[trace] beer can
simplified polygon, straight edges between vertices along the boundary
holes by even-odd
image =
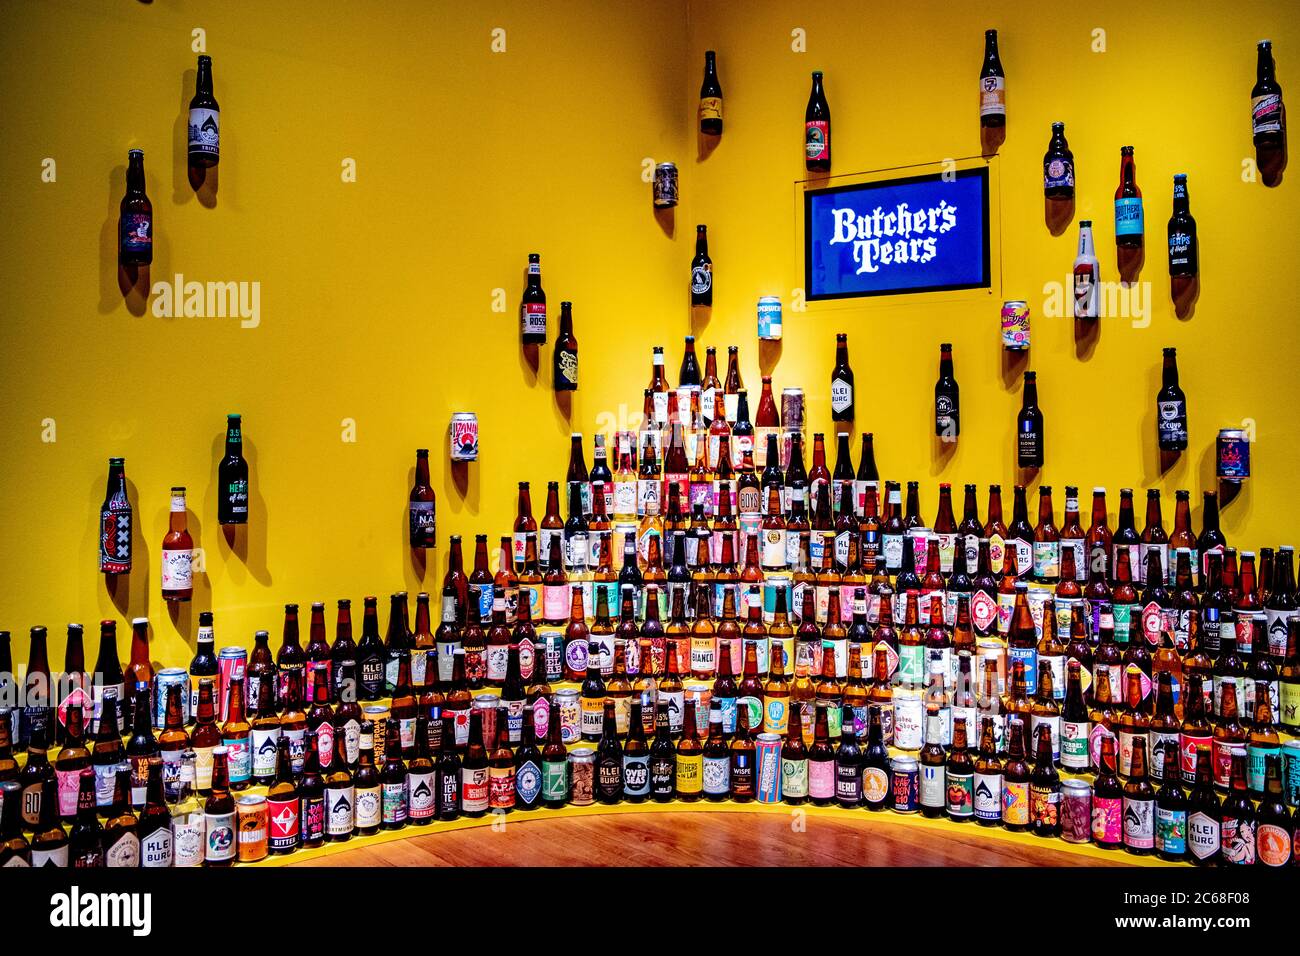
[[[159,671],[155,677],[154,705],[153,724],[155,729],[165,728],[166,703],[169,690],[173,685],[179,688],[182,721],[184,722],[190,713],[189,689],[189,674],[184,668],[167,668]]]
[[[1250,477],[1250,447],[1244,429],[1219,429],[1216,441],[1216,475],[1220,480],[1231,481],[1240,481]]]
[[[499,705],[499,700],[496,695],[483,693],[475,695],[472,703],[473,711],[480,715],[484,745],[490,747],[495,738]]]
[[[782,339],[782,305],[778,296],[763,296],[758,299],[757,310],[757,324],[758,336],[759,340],[778,341]]]
[[[902,813],[914,813],[919,811],[919,764],[916,758],[908,756],[898,756],[893,759],[891,764],[894,801],[893,809]]]
[[[1061,838],[1067,842],[1076,843],[1089,843],[1091,839],[1091,804],[1092,792],[1090,784],[1086,781],[1077,779],[1067,779],[1062,781],[1062,790],[1060,814],[1061,826]]]
[[[655,208],[664,208],[675,207],[678,203],[678,170],[674,163],[670,162],[659,163],[655,168],[653,184],[653,199]]]
[[[693,701],[695,706],[696,727],[700,737],[707,737],[709,712],[713,681],[695,679],[684,680],[684,700]]]
[[[932,529],[925,527],[915,527],[905,532],[912,545],[916,571],[920,575],[924,575],[927,569],[928,551],[928,544],[932,536]],[[928,621],[928,608],[918,608],[918,612]],[[904,618],[900,615],[894,619],[900,622]],[[906,595],[904,592],[903,597],[905,602]]]
[[[756,799],[760,803],[779,803],[782,798],[782,784],[781,759],[782,737],[775,733],[759,733],[755,746]]]
[[[561,681],[564,675],[564,635],[562,630],[551,627],[538,628],[535,645],[536,649],[536,658],[540,663],[546,682],[553,683]]]
[[[588,747],[578,747],[568,753],[570,778],[571,782],[570,803],[576,807],[594,804],[595,763],[595,749]]]
[[[1015,351],[1028,350],[1030,342],[1030,327],[1028,303],[1024,300],[1009,300],[1004,302],[1001,311],[1001,321],[1002,341],[1005,349]]]
[[[1287,804],[1292,807],[1300,807],[1300,740],[1293,739],[1286,742],[1282,747],[1282,780],[1284,797]]]
[[[242,647],[228,646],[220,649],[218,656],[218,689],[219,697],[216,708],[219,722],[223,722],[228,718],[229,689],[231,682],[236,679],[242,680],[245,676],[247,657],[246,651]]]
[[[471,412],[457,412],[452,415],[449,428],[450,461],[462,462],[477,461],[479,452],[479,429],[476,414]]]
[[[895,688],[893,697],[894,711],[893,720],[894,746],[902,750],[920,750],[923,740],[924,716],[924,704],[921,690],[899,686]]]
[[[805,424],[805,405],[803,389],[798,387],[787,387],[782,390],[781,403],[781,422],[787,432],[802,432]]]
[[[986,670],[992,668],[997,675],[996,687],[1001,694],[1004,690],[1006,667],[1005,661],[1006,651],[1002,642],[993,638],[986,638],[977,641],[977,654],[975,658],[974,690],[977,694],[983,691]]]
[[[237,854],[239,862],[254,862],[264,859],[268,854],[268,836],[269,820],[267,800],[265,796],[253,794],[240,795],[237,801]]]
[[[382,751],[383,743],[383,730],[389,717],[390,711],[389,706],[385,704],[369,704],[362,707],[362,720],[372,722],[374,729],[374,739],[376,748]]]
[[[559,714],[562,742],[567,745],[578,742],[581,738],[581,715],[579,697],[579,690],[567,688],[555,691],[556,710]]]

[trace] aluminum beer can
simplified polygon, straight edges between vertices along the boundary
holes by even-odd
[[[758,299],[757,314],[758,338],[762,340],[779,341],[782,337],[782,305],[778,296],[763,296]]]
[[[452,415],[449,428],[450,461],[462,462],[477,461],[479,452],[479,429],[476,414],[471,412],[457,412]]]
[[[655,208],[664,208],[675,207],[678,203],[678,170],[674,163],[667,162],[658,164],[655,168],[653,184],[653,200]]]
[[[759,733],[755,746],[756,758],[756,798],[759,803],[779,803],[782,798],[782,783],[781,760],[782,737],[775,733]]]
[[[1001,329],[1004,348],[1014,351],[1028,350],[1030,343],[1030,324],[1028,303],[1024,300],[1009,300],[1004,302],[1001,311]]]
[[[576,807],[594,804],[595,765],[595,749],[588,747],[581,747],[571,750],[568,755],[571,784],[570,803]]]
[[[497,696],[492,694],[479,694],[473,697],[472,710],[480,715],[484,745],[490,748],[495,738],[499,706],[499,700]]]
[[[179,687],[182,721],[185,722],[190,712],[190,693],[188,672],[182,668],[166,668],[158,672],[155,677],[153,726],[157,730],[165,728],[166,704],[169,688],[173,686]]]
[[[564,635],[562,630],[551,627],[544,626],[537,629],[536,650],[536,657],[548,683],[556,683],[562,680],[564,675]]]
[[[1091,843],[1091,804],[1092,792],[1090,784],[1086,781],[1077,779],[1067,779],[1062,782],[1062,789],[1060,813],[1061,827],[1061,838],[1067,842],[1076,843]]]
[[[908,756],[897,756],[892,761],[892,786],[894,797],[894,810],[904,813],[914,813],[919,811],[919,764],[916,758]]]
[[[902,750],[921,750],[923,734],[924,706],[922,692],[916,689],[901,687],[894,688],[894,715],[893,720],[894,746]]]
[[[1289,740],[1282,746],[1282,780],[1284,797],[1287,804],[1292,807],[1300,807],[1300,740]]]
[[[218,684],[216,689],[219,695],[216,708],[219,722],[224,722],[228,718],[229,689],[231,682],[236,679],[243,680],[245,676],[247,657],[246,651],[242,647],[228,646],[220,649],[218,656]]]
[[[1250,477],[1250,444],[1243,429],[1219,429],[1216,441],[1216,475],[1220,480],[1231,481],[1240,481]]]
[[[788,432],[802,432],[805,424],[805,402],[803,389],[798,387],[787,387],[782,390],[781,403],[781,420],[783,428]]]
[[[581,714],[578,690],[566,688],[555,691],[556,707],[559,714],[562,742],[567,745],[575,743],[581,740]]]
[[[239,862],[254,862],[264,859],[268,854],[268,835],[269,823],[268,804],[265,796],[252,794],[240,795],[237,801],[237,853]]]

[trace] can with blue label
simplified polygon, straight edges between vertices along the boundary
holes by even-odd
[[[758,300],[757,309],[758,338],[762,340],[779,341],[782,337],[782,306],[779,297],[773,296],[763,296]]]
[[[782,783],[781,760],[782,736],[775,733],[762,733],[758,735],[755,747],[756,755],[756,785],[757,799],[758,803],[779,803],[782,798]]]
[[[1226,481],[1242,481],[1250,476],[1250,447],[1244,429],[1219,429],[1216,444],[1216,472],[1218,479]]]
[[[903,813],[914,813],[919,811],[919,785],[920,776],[918,759],[908,756],[897,756],[892,761],[892,788],[894,796],[894,810]]]
[[[1283,792],[1287,805],[1294,807],[1300,807],[1300,740],[1289,740],[1282,747],[1282,774]]]
[[[161,730],[165,727],[168,690],[173,686],[177,686],[180,699],[182,723],[190,712],[189,689],[189,675],[184,668],[167,668],[159,671],[155,677],[155,683],[153,724],[155,729]]]

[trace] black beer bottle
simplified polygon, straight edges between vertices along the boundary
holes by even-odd
[[[546,298],[541,284],[540,269],[540,256],[536,253],[528,254],[527,283],[521,302],[521,337],[524,344],[543,344],[546,340],[547,329]]]
[[[941,357],[939,377],[935,385],[935,435],[950,442],[958,437],[960,429],[959,398],[959,388],[954,376],[952,353],[952,345],[944,342],[941,346]]]
[[[210,167],[218,165],[219,153],[219,106],[213,95],[212,61],[210,56],[200,55],[198,59],[195,96],[190,100],[188,127],[188,155],[190,165],[198,167]]]
[[[713,296],[712,263],[708,254],[707,241],[707,226],[697,224],[696,251],[691,267],[691,306],[711,306]],[[708,409],[710,415],[713,409]]]
[[[1114,197],[1116,246],[1121,247],[1138,248],[1142,246],[1144,241],[1144,215],[1141,191],[1136,182],[1134,146],[1121,146],[1121,157],[1120,181]]]
[[[578,387],[578,341],[574,335],[571,311],[572,303],[568,301],[562,301],[559,331],[553,351],[553,387],[555,391],[575,391]]]
[[[1185,395],[1179,385],[1175,348],[1169,347],[1163,349],[1162,387],[1157,396],[1157,415],[1158,443],[1161,451],[1182,451],[1188,448],[1188,427]]]
[[[100,537],[100,572],[108,574],[126,574],[131,570],[131,545],[133,518],[133,511],[127,495],[123,458],[110,458],[105,498],[101,508]]]
[[[1195,276],[1198,272],[1198,246],[1195,220],[1190,213],[1186,174],[1180,173],[1174,175],[1173,198],[1173,213],[1168,222],[1169,275],[1174,276]]]
[[[699,97],[699,127],[702,134],[714,136],[721,136],[723,129],[723,94],[717,75],[715,51],[709,50],[705,52],[705,70]]]
[[[152,261],[152,242],[153,234],[152,205],[145,191],[144,159],[142,150],[134,149],[129,151],[126,181],[126,190],[120,205],[119,230],[119,263],[123,266],[149,265]]]
[[[985,45],[983,62],[980,73],[980,121],[982,128],[1004,127],[1006,123],[1005,84],[1005,75],[999,56],[996,29],[985,30]]]
[[[1027,370],[1024,374],[1024,389],[1022,405],[1017,422],[1017,463],[1020,468],[1035,468],[1042,467],[1044,459],[1043,416],[1038,404],[1036,373]]]
[[[1054,122],[1051,127],[1052,133],[1043,163],[1045,197],[1052,199],[1071,199],[1075,196],[1074,159],[1065,137],[1063,122]]]
[[[830,123],[831,118],[822,83],[823,75],[821,71],[812,71],[812,86],[805,114],[805,155],[806,169],[811,172],[829,172],[831,167]]]
[[[846,333],[836,333],[836,361],[832,374],[831,397],[832,420],[850,422],[854,420],[854,375],[849,364]]]
[[[1285,122],[1281,86],[1276,82],[1271,40],[1262,40],[1258,42],[1257,80],[1251,92],[1253,141],[1256,147],[1280,148],[1284,141],[1284,126]]]
[[[223,525],[247,524],[248,514],[248,465],[242,454],[242,433],[241,414],[228,414],[225,456],[220,463],[218,477],[219,488],[218,509],[219,523]]]

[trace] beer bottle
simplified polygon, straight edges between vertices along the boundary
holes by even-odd
[[[199,687],[202,679],[206,677],[215,681],[218,675],[218,664],[215,652],[215,638],[212,612],[204,611],[199,613],[199,627],[197,632],[195,653],[189,665],[189,703],[188,710],[185,714],[185,722],[189,723],[197,718],[199,698]]]
[[[1268,681],[1255,681],[1254,686],[1254,718],[1249,731],[1247,749],[1247,770],[1248,788],[1253,795],[1260,795],[1264,793],[1266,763],[1269,757],[1280,756],[1280,739],[1274,722]]]
[[[1073,199],[1075,194],[1074,174],[1075,170],[1073,154],[1068,145],[1064,132],[1064,123],[1060,121],[1051,123],[1051,137],[1043,160],[1044,194],[1047,199]]]
[[[534,721],[536,711],[534,707],[526,707],[523,711],[519,745],[513,754],[514,766],[515,806],[519,810],[531,810],[540,806],[543,799],[543,756],[536,746]]]
[[[1052,490],[1050,486],[1040,486],[1038,523],[1033,532],[1032,547],[1033,576],[1042,583],[1056,583],[1060,577],[1060,533],[1054,522],[1054,510],[1052,500]]]
[[[597,801],[606,804],[614,804],[619,802],[624,793],[623,760],[622,747],[618,738],[613,701],[605,699],[602,716],[602,729],[596,751],[595,794]]]
[[[140,865],[146,868],[170,868],[173,864],[173,836],[171,826],[171,816],[165,800],[163,778],[163,760],[155,756],[148,759],[146,794],[144,805],[139,815],[138,826]]]
[[[1029,818],[1031,832],[1040,837],[1056,837],[1061,833],[1060,810],[1061,788],[1060,777],[1053,762],[1051,734],[1048,728],[1040,726],[1035,735],[1035,763],[1029,785]]]
[[[974,782],[975,764],[969,752],[965,718],[954,717],[952,745],[949,750],[945,773],[946,812],[949,818],[955,822],[964,822],[971,819],[974,814]],[[986,720],[985,725],[991,735],[993,726]]]
[[[1216,679],[1216,693],[1221,693],[1219,719],[1213,730],[1212,748],[1215,784],[1221,789],[1230,789],[1233,754],[1240,750],[1244,759],[1247,739],[1245,729],[1238,717],[1238,688],[1236,682],[1222,681],[1222,692],[1217,691],[1221,682]]]
[[[1187,174],[1178,172],[1174,175],[1173,196],[1173,212],[1168,222],[1169,275],[1176,277],[1198,275],[1198,247],[1195,220],[1190,213],[1189,199],[1187,189]]]
[[[586,675],[580,690],[581,735],[583,740],[595,742],[600,741],[603,731],[603,712],[607,696],[600,665],[600,644],[589,641],[586,657]],[[575,601],[579,600],[580,589],[575,588]]]
[[[731,790],[730,769],[730,753],[724,736],[722,702],[715,696],[710,702],[709,725],[709,733],[701,753],[702,779],[702,792],[705,799],[711,802],[717,802],[727,799]]]
[[[193,541],[187,529],[185,487],[176,486],[171,489],[171,504],[169,518],[169,529],[163,540],[161,548],[161,586],[163,599],[170,602],[189,601],[193,593]]]
[[[1251,92],[1253,141],[1256,147],[1281,148],[1285,142],[1285,115],[1282,99],[1282,90],[1275,77],[1271,40],[1260,40],[1257,44],[1258,55],[1257,64],[1257,78]]]
[[[997,33],[996,29],[987,29],[985,33],[984,57],[980,73],[980,118],[981,128],[998,128],[1006,126],[1005,77],[998,50]]]
[[[276,654],[276,665],[279,683],[278,696],[282,707],[287,701],[287,684],[291,674],[301,678],[300,685],[304,690],[305,695],[309,682],[306,672],[306,654],[299,641],[298,604],[286,604],[282,635],[282,643]],[[314,684],[312,684],[311,700],[315,701]],[[373,612],[373,604],[367,608],[368,612]],[[213,677],[217,673],[214,660]]]
[[[707,136],[721,136],[723,129],[723,96],[717,75],[715,51],[709,50],[705,52],[705,69],[699,97],[699,128],[701,133]]]
[[[521,338],[524,345],[539,345],[545,343],[547,332],[546,297],[541,283],[540,256],[536,253],[530,253],[528,257],[527,274],[527,283],[521,300]]]
[[[481,712],[475,707],[470,714],[469,735],[464,757],[460,762],[460,812],[467,817],[481,817],[487,813],[489,806],[489,770]],[[447,729],[444,724],[444,738]],[[440,773],[444,772],[440,765]]]
[[[140,842],[137,819],[130,806],[131,771],[125,767],[119,766],[114,776],[113,794],[108,809],[104,830],[104,847],[105,865],[109,867],[134,869],[140,867]]]
[[[40,729],[34,733],[28,744],[26,762],[16,778],[20,788],[18,794],[12,798],[15,806],[21,801],[20,823],[23,828],[29,831],[34,830],[40,819],[42,798],[46,781],[57,781],[56,773],[48,758],[46,729]]]
[[[1043,666],[1044,662],[1040,660],[1037,692],[1031,706],[1028,733],[1036,738],[1038,729],[1045,726],[1049,732],[1053,759],[1059,759],[1061,755],[1061,743],[1063,719],[1061,706],[1055,698],[1054,690],[1055,684],[1052,667]],[[1050,605],[1044,608],[1046,613],[1050,613]]]
[[[809,797],[809,774],[808,751],[804,738],[803,727],[803,707],[793,705],[790,709],[790,719],[789,730],[781,746],[781,765],[782,793],[784,802],[791,805],[803,804]]]
[[[352,676],[352,664],[344,664],[343,669],[343,677],[340,684],[340,699],[338,705],[334,710],[332,720],[335,737],[343,740],[345,753],[349,766],[355,768],[359,755],[360,725],[363,715],[360,707],[356,700],[355,682]]]
[[[1281,867],[1293,862],[1293,855],[1296,849],[1293,844],[1293,818],[1283,799],[1281,776],[1281,757],[1270,753],[1266,762],[1264,795],[1258,808],[1256,834],[1257,858],[1262,864],[1272,867]]]
[[[96,809],[96,795],[97,783],[93,772],[86,768],[79,774],[76,817],[69,831],[67,847],[71,866],[75,868],[102,868],[105,864],[103,828]]]
[[[414,482],[409,495],[409,541],[412,548],[420,549],[436,547],[436,495],[430,481],[429,456],[428,449],[417,449],[417,456]]]
[[[129,151],[125,193],[120,203],[118,260],[121,266],[130,268],[151,264],[153,255],[153,228],[152,205],[146,193],[144,169],[144,155],[142,150],[134,149]]]
[[[975,821],[982,826],[996,826],[1001,823],[1002,815],[1004,771],[1002,763],[997,754],[998,750],[993,720],[988,717],[981,717],[981,738],[978,756],[974,764],[972,799]]]
[[[562,300],[559,331],[553,350],[553,387],[555,391],[575,391],[578,387],[578,341],[573,331],[572,302]]]
[[[429,717],[423,711],[416,716],[415,727],[414,755],[406,766],[405,788],[407,800],[407,820],[412,826],[427,826],[433,822],[437,811],[437,771],[430,752],[429,741]]]
[[[195,751],[186,749],[181,756],[180,774],[176,798],[169,806],[171,821],[173,845],[173,864],[177,867],[196,867],[202,865],[205,849],[205,829],[203,807],[198,799],[195,786],[196,774]]]
[[[836,357],[831,379],[831,399],[832,419],[837,422],[850,422],[854,420],[854,376],[849,364],[846,333],[836,333]]]
[[[1170,750],[1179,754],[1180,740],[1180,723],[1175,713],[1173,686],[1170,673],[1158,672],[1155,711],[1148,723],[1148,751],[1150,762],[1150,777],[1157,783],[1164,781],[1165,751]],[[1184,693],[1184,708],[1188,710]],[[1161,770],[1156,771],[1157,764]]]
[[[1003,769],[1003,779],[1001,821],[1004,828],[1013,831],[1023,831],[1030,827],[1030,801],[1029,784],[1031,773],[1026,757],[1028,726],[1022,718],[1017,717],[1008,721],[1008,757]]]
[[[1133,854],[1143,855],[1151,853],[1155,845],[1154,799],[1155,794],[1147,778],[1147,740],[1140,737],[1133,741],[1128,780],[1123,789],[1123,842],[1125,850]]]
[[[383,816],[383,801],[381,777],[375,761],[374,722],[367,720],[362,722],[357,766],[352,776],[354,828],[359,835],[370,835],[379,831]],[[346,755],[343,751],[343,742],[341,737],[336,741],[342,762],[346,762]]]
[[[730,745],[730,795],[733,802],[746,803],[754,800],[757,794],[756,763],[756,749],[750,726],[751,712],[746,708],[741,708],[738,713],[738,720],[736,733]]]
[[[225,746],[217,746],[212,753],[211,787],[203,807],[204,827],[204,866],[232,866],[237,852],[236,837],[236,809],[234,799],[230,791],[228,775],[227,752]]]
[[[549,713],[546,745],[543,749],[541,759],[542,785],[542,801],[547,809],[559,809],[568,802],[568,769],[567,750],[563,743],[561,723],[558,709],[553,703]]]
[[[461,814],[463,805],[462,796],[463,770],[457,746],[456,716],[445,710],[440,719],[442,724],[440,747],[437,762],[437,819],[443,821],[455,820]],[[476,801],[481,801],[483,781],[479,780],[474,786],[472,795]],[[462,667],[461,655],[457,655],[456,667]],[[469,722],[471,730],[474,721],[472,712]],[[486,770],[481,764],[478,769]],[[477,815],[482,815],[481,809]]]
[[[1124,145],[1121,149],[1120,181],[1116,190],[1114,199],[1116,244],[1120,247],[1139,248],[1143,245],[1143,235],[1144,229],[1142,195],[1135,178],[1134,147]]]
[[[867,735],[867,744],[861,755],[862,773],[862,800],[868,810],[879,811],[891,807],[893,802],[892,774],[888,750],[884,737],[883,717],[879,705],[868,706]],[[850,722],[842,726],[842,739],[854,733],[854,724],[846,709],[845,719]]]
[[[1155,849],[1162,860],[1181,861],[1186,858],[1187,842],[1188,803],[1182,788],[1179,769],[1179,756],[1176,749],[1168,748],[1163,751],[1163,782],[1156,794],[1155,809]]]
[[[252,756],[250,748],[251,727],[244,715],[243,678],[232,678],[228,689],[227,718],[221,730],[222,744],[227,751],[228,779],[231,789],[237,791],[245,789],[249,786],[252,774]]]
[[[667,746],[661,746],[663,758],[668,756],[668,747],[673,747],[671,777],[676,798],[684,802],[694,802],[700,799],[702,791],[703,756],[699,733],[695,699],[686,699],[684,707],[683,735],[674,747],[670,736],[666,736]],[[658,737],[659,727],[657,722],[656,730]]]
[[[467,744],[469,728],[469,718],[472,702],[465,675],[464,653],[457,652],[453,657],[452,676],[440,716],[454,718],[451,726],[455,735],[451,743],[459,754]],[[445,732],[449,725],[443,720],[441,729]],[[459,786],[459,775],[456,784]]]
[[[323,845],[325,837],[326,808],[324,784],[318,757],[318,740],[314,735],[306,738],[301,777],[299,781],[300,821],[299,826],[300,844],[304,849]]]
[[[209,55],[198,55],[195,94],[189,103],[188,128],[188,159],[190,166],[204,168],[216,166],[219,160],[219,106],[213,95],[212,61]]]
[[[953,373],[952,343],[942,343],[939,376],[934,386],[935,404],[935,434],[946,442],[955,441],[960,432],[959,388]]]
[[[1116,849],[1123,845],[1124,839],[1123,801],[1124,790],[1116,773],[1116,753],[1115,738],[1106,736],[1101,739],[1094,786],[1092,810],[1092,832],[1093,842],[1102,849]]]
[[[1024,390],[1022,404],[1017,421],[1017,465],[1022,468],[1041,468],[1044,461],[1044,438],[1043,415],[1038,403],[1036,376],[1035,371],[1025,371],[1024,376]]]
[[[54,866],[66,868],[69,864],[69,850],[68,835],[61,821],[60,806],[60,784],[54,778],[46,778],[42,786],[39,816],[34,828],[30,842],[30,857],[32,867]],[[93,779],[90,784],[93,794]]]
[[[1100,289],[1099,262],[1095,253],[1092,220],[1081,220],[1077,255],[1073,263],[1073,281],[1074,315],[1075,319],[1095,319],[1100,317]],[[1073,195],[1073,174],[1071,165],[1071,178],[1070,195]]]
[[[853,731],[853,717],[844,707],[841,712],[839,744],[835,752],[835,799],[840,806],[849,808],[856,807],[864,801],[864,756],[856,735]],[[873,779],[873,784],[878,782]]]
[[[1136,667],[1127,667],[1125,673],[1126,683],[1124,707],[1118,719],[1119,757],[1118,773],[1124,777],[1130,777],[1133,773],[1131,760],[1138,742],[1142,742],[1145,751],[1150,718],[1147,713],[1142,690],[1142,672]],[[1145,761],[1142,769],[1145,775]]]
[[[385,671],[385,658],[384,647],[378,634],[377,597],[367,595],[364,600],[362,635],[356,646],[356,656],[358,668],[358,697],[364,701],[378,700],[384,695]],[[297,606],[292,604],[293,614],[293,643],[296,648],[297,634]],[[288,638],[289,623],[286,619],[286,643]],[[393,624],[390,617],[390,631]],[[280,665],[283,673],[283,661]]]
[[[934,818],[944,815],[946,802],[944,765],[946,758],[943,742],[943,716],[938,705],[931,704],[927,707],[924,744],[918,756],[920,777],[918,798],[920,811],[923,816]]]
[[[657,802],[670,802],[676,793],[676,752],[671,733],[669,704],[661,696],[656,705],[654,738],[650,746],[648,765],[650,798]]]
[[[1169,347],[1163,350],[1162,386],[1156,398],[1158,443],[1161,451],[1170,452],[1187,450],[1188,444],[1188,426],[1185,394],[1179,385],[1175,348]]]
[[[133,518],[133,510],[129,501],[124,473],[124,458],[110,458],[105,498],[101,508],[99,535],[100,550],[99,557],[99,570],[106,574],[125,574],[131,571]]]
[[[1286,650],[1278,670],[1280,711],[1279,722],[1292,735],[1300,734],[1300,618],[1292,616],[1287,622],[1287,637]]]
[[[148,689],[137,689],[134,694],[133,721],[132,734],[127,743],[125,753],[130,763],[131,775],[129,800],[132,806],[143,807],[146,797],[149,759],[158,753],[157,744],[153,734],[151,709],[148,702]],[[0,755],[0,779],[4,778],[3,768],[4,758]],[[0,731],[0,739],[4,733]]]
[[[506,715],[503,708],[498,708],[493,735],[493,742],[489,749],[488,764],[489,809],[492,814],[504,814],[513,811],[516,799],[514,755],[510,747]]]
[[[118,699],[109,696],[104,702],[103,715],[95,732],[91,760],[95,776],[97,804],[102,815],[111,803],[116,770],[124,756],[118,721]]]
[[[271,854],[285,854],[296,850],[302,837],[300,824],[302,811],[302,799],[293,769],[293,757],[289,740],[281,736],[275,744],[275,776],[267,791],[268,817],[268,849]],[[303,783],[308,782],[304,772]]]
[[[317,735],[318,756],[323,759],[327,744],[332,744],[333,751],[326,766],[322,767],[323,774],[325,809],[324,838],[328,841],[345,841],[350,839],[355,828],[356,818],[356,791],[352,774],[347,762],[341,735],[329,740]]]
[[[22,785],[15,780],[0,781],[0,867],[31,867],[31,851],[29,842],[23,833],[22,811],[24,806],[22,795]]]
[[[627,740],[622,753],[623,798],[632,803],[644,802],[650,795],[649,749],[645,736],[644,721],[641,700],[632,700]]]
[[[199,683],[199,695],[198,714],[194,729],[190,736],[190,744],[196,754],[196,776],[195,785],[198,792],[206,794],[211,788],[212,758],[214,750],[221,742],[221,733],[215,718],[215,699],[216,685],[214,679],[202,678]]]
[[[1229,794],[1223,802],[1221,809],[1221,844],[1222,862],[1231,865],[1254,865],[1256,861],[1256,815],[1254,806],[1249,796],[1246,775],[1246,754],[1243,748],[1233,748],[1230,757],[1230,781]]]
[[[831,167],[830,113],[823,87],[823,71],[813,71],[811,91],[805,113],[805,164],[808,172],[829,172]]]
[[[1209,751],[1212,745],[1211,727],[1206,717],[1206,692],[1203,677],[1199,674],[1189,675],[1187,695],[1184,702],[1184,717],[1179,731],[1178,748],[1181,754],[1181,770],[1183,783],[1190,786],[1197,783],[1197,762],[1199,750],[1203,748]]]
[[[711,306],[713,296],[712,261],[708,254],[707,241],[707,227],[701,223],[697,228],[695,253],[691,266],[691,278],[690,289],[692,306]],[[709,406],[708,413],[712,416],[715,410]]]
[[[1211,750],[1209,746],[1198,746],[1194,752],[1195,782],[1187,800],[1187,844],[1190,862],[1199,866],[1216,866],[1220,864],[1221,835],[1221,810],[1220,801],[1214,787]]]
[[[245,673],[245,693],[248,710],[256,714],[260,711],[263,697],[268,697],[272,715],[280,706],[277,694],[277,681],[278,671],[269,647],[269,632],[259,629],[254,636],[254,647],[250,653]],[[345,655],[342,645],[338,645],[340,658]],[[333,658],[331,672],[336,665],[338,658]],[[345,607],[340,607],[340,616],[344,615]],[[340,604],[345,606],[350,602],[344,601]],[[348,642],[350,643],[350,624]]]
[[[225,455],[218,466],[218,520],[221,525],[248,524],[249,484],[248,465],[242,451],[242,419],[240,414],[230,413],[227,417]]]

